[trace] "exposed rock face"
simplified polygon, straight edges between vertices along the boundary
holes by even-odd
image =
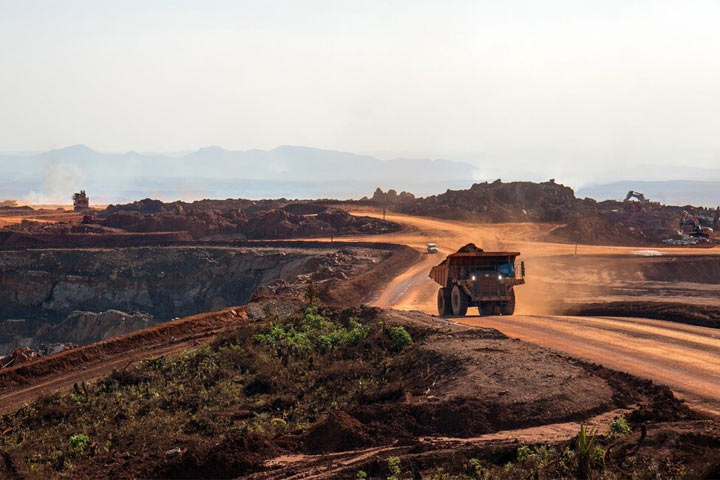
[[[33,343],[50,343],[62,339],[67,342],[82,344],[91,343],[147,327],[156,322],[152,316],[142,313],[129,314],[116,310],[110,310],[98,313],[82,311],[72,311],[64,321],[57,325],[45,324],[37,330]]]
[[[248,248],[226,247],[155,247],[116,249],[0,251],[0,354],[10,350],[9,346],[27,346],[30,339],[84,343],[140,328],[155,320],[160,321],[246,303],[258,287],[279,282],[291,285],[311,279],[318,281],[328,278],[343,278],[361,271],[390,253],[381,249],[361,248],[341,249],[315,244],[301,247],[268,247]],[[129,315],[121,312],[144,312]]]

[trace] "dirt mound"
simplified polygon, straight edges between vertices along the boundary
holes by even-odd
[[[456,253],[482,253],[484,250],[478,247],[473,243],[469,243],[461,247]]]
[[[489,222],[533,221],[546,222],[560,222],[570,218],[576,204],[576,200],[572,189],[552,181],[543,183],[521,182],[504,183],[499,180],[491,183],[476,183],[466,190],[449,190],[443,194],[416,199],[399,203],[394,209],[402,213],[458,219],[478,219]]]
[[[465,190],[449,190],[443,194],[419,198],[406,195],[390,195],[378,190],[371,199],[365,198],[358,203],[376,205],[406,214],[493,223],[512,222],[538,222],[562,224],[548,235],[547,241],[590,244],[657,245],[665,241],[685,241],[687,236],[680,232],[684,227],[680,225],[691,219],[703,227],[718,229],[715,210],[702,207],[662,205],[656,202],[610,201],[598,202],[589,198],[576,198],[572,189],[551,181],[539,183],[527,182],[505,182],[498,180],[491,183],[478,183]]]
[[[361,447],[370,443],[369,439],[364,430],[363,426],[359,421],[343,411],[332,411],[325,420],[314,425],[308,432],[305,437],[305,450],[309,453],[314,454],[345,451]]]
[[[397,224],[368,217],[355,217],[343,210],[323,208],[321,212],[315,215],[294,214],[290,211],[308,210],[295,207],[290,209],[273,209],[261,211],[248,216],[243,210],[204,210],[184,212],[174,212],[142,213],[134,211],[118,211],[107,216],[102,222],[103,226],[117,228],[132,232],[153,232],[186,231],[195,239],[206,238],[222,235],[230,235],[235,238],[268,239],[360,234],[370,234],[391,232],[400,229]]]
[[[92,216],[75,215],[71,217],[61,216],[48,217],[41,215],[42,211],[29,210],[31,218],[37,217],[40,222],[19,218],[0,230],[0,249],[109,247],[124,246],[163,245],[200,240],[222,241],[252,239],[269,239],[387,233],[400,230],[400,225],[374,218],[353,216],[343,209],[334,209],[316,202],[289,202],[285,199],[253,201],[245,200],[205,200],[191,203],[183,202],[165,203],[157,200],[145,199],[131,204],[112,205]]]
[[[194,239],[218,237],[223,235],[235,238],[268,239],[340,235],[385,233],[399,230],[399,225],[368,217],[356,217],[341,209],[335,209],[313,202],[289,202],[285,199],[256,201],[239,200],[207,200],[189,203],[183,202],[165,203],[154,200],[146,199],[141,201],[125,205],[112,205],[99,214],[103,226],[117,228],[130,232],[157,232],[180,231],[188,232]]]

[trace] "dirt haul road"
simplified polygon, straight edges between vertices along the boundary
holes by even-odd
[[[450,319],[463,324],[496,328],[509,336],[566,352],[572,356],[654,380],[667,385],[696,408],[720,416],[720,330],[664,321],[635,318],[580,317],[548,314],[548,300],[568,299],[562,285],[546,280],[544,289],[532,287],[535,278],[552,279],[554,272],[538,270],[543,258],[575,254],[575,245],[540,242],[538,238],[556,227],[552,225],[518,223],[510,224],[477,224],[392,214],[386,219],[406,225],[407,230],[393,234],[352,238],[354,240],[404,243],[424,251],[428,242],[436,243],[440,251],[438,255],[429,254],[391,282],[374,301],[375,306],[436,314],[436,294],[438,286],[427,276],[431,266],[466,243],[473,242],[487,250],[519,250],[527,264],[528,284],[517,288],[518,307],[514,316],[508,317],[497,316],[489,317],[470,316]],[[612,262],[615,255],[620,263],[624,257],[641,255],[720,255],[720,249],[666,248],[645,250],[634,247],[581,246],[577,247],[578,258],[602,255]],[[700,293],[692,298],[695,303],[717,300],[718,289],[699,284]],[[598,275],[588,271],[585,290],[599,296]],[[664,284],[636,300],[656,300],[668,286]],[[361,211],[365,215],[379,215],[371,211]]]

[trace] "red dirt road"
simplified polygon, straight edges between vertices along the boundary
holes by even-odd
[[[528,260],[528,285],[517,288],[518,316],[466,317],[448,319],[462,324],[496,328],[509,336],[568,353],[572,356],[666,384],[696,408],[720,416],[720,330],[665,321],[634,318],[577,317],[543,314],[537,306],[543,302],[532,289],[533,275],[549,277],[553,272],[534,272],[532,260]],[[525,259],[573,253],[575,245],[538,242],[534,238],[554,227],[549,225],[527,224],[477,224],[401,215],[388,215],[388,219],[406,225],[409,229],[394,234],[356,238],[352,240],[393,242],[404,243],[422,250],[428,241],[438,243],[440,255],[424,255],[422,260],[411,267],[389,284],[374,301],[375,306],[405,310],[419,310],[436,315],[436,293],[438,286],[427,277],[430,267],[464,244],[472,242],[486,249],[518,249]],[[577,247],[579,255],[626,255],[635,253],[638,249],[634,247],[581,246]],[[684,255],[720,255],[720,249],[661,248],[653,250],[663,254]],[[588,275],[588,291],[593,288],[594,276]],[[657,298],[635,297],[639,301]]]

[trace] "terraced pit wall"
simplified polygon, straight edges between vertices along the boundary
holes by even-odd
[[[292,284],[304,281],[319,281],[352,278],[383,262],[396,250],[396,246],[372,244],[332,244],[313,242],[248,242],[241,246],[194,246],[121,248],[113,249],[45,249],[0,252],[0,355],[11,346],[30,344],[40,327],[50,328],[62,322],[75,311],[100,312],[115,310],[129,314],[140,312],[151,318],[151,323],[247,303],[257,288],[280,281]],[[137,315],[121,320],[128,323],[126,331],[145,326]],[[111,329],[112,325],[84,325],[82,328]],[[97,340],[78,333],[75,338]],[[85,324],[90,317],[82,317],[80,321]]]

